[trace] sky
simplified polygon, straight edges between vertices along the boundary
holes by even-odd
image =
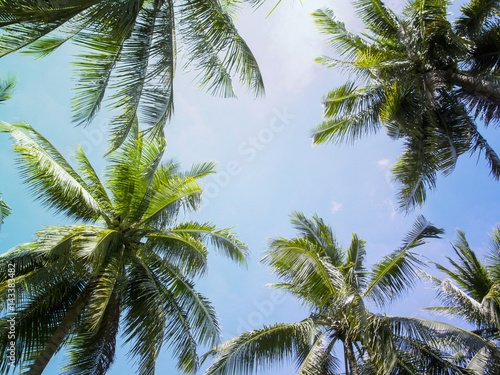
[[[355,32],[361,31],[361,25],[354,15],[350,1],[307,0],[285,0],[268,16],[274,2],[270,1],[254,12],[246,10],[239,15],[237,26],[259,62],[266,87],[266,97],[256,99],[242,88],[237,88],[238,99],[215,98],[198,89],[190,73],[178,73],[175,83],[175,115],[166,130],[168,158],[174,157],[187,169],[192,163],[211,160],[217,162],[218,173],[204,180],[204,203],[200,211],[185,217],[202,222],[209,221],[220,227],[231,227],[250,248],[248,267],[240,267],[225,259],[211,256],[209,276],[197,282],[197,288],[211,300],[217,310],[223,330],[224,339],[265,324],[300,321],[308,316],[308,311],[292,299],[265,286],[277,280],[267,267],[259,263],[271,237],[293,237],[295,233],[290,224],[288,215],[295,209],[309,215],[318,214],[332,227],[339,243],[347,247],[353,232],[367,242],[368,262],[372,264],[398,247],[402,238],[420,213],[445,232],[442,239],[432,241],[419,249],[423,259],[446,263],[445,257],[452,254],[451,244],[458,228],[465,232],[472,248],[477,249],[481,258],[486,254],[489,236],[499,221],[500,203],[498,196],[499,183],[491,178],[484,159],[463,155],[452,175],[439,177],[436,191],[430,193],[424,207],[406,215],[396,210],[395,188],[391,181],[390,169],[404,146],[400,142],[391,141],[383,132],[348,145],[311,145],[310,130],[322,120],[321,97],[350,78],[340,72],[314,63],[316,57],[333,54],[316,28],[310,15],[315,9],[328,7]],[[69,158],[76,143],[81,145],[97,169],[103,169],[102,155],[107,151],[106,113],[101,114],[90,126],[75,128],[71,122],[70,102],[74,85],[70,55],[75,47],[67,46],[39,61],[19,54],[0,59],[0,74],[15,73],[19,82],[13,99],[0,106],[0,120],[9,122],[26,121],[43,134]],[[45,210],[32,196],[16,171],[8,137],[0,134],[0,192],[13,211],[0,230],[0,253],[18,244],[31,241],[35,232],[44,226],[70,223],[65,218]],[[403,299],[396,301],[386,313],[430,318],[420,308],[439,304],[429,284],[421,283]],[[126,355],[126,348],[121,348],[109,375],[133,373]],[[176,372],[167,347],[158,358],[157,374]],[[500,150],[500,138],[492,127],[481,131],[495,149]],[[45,373],[55,374],[65,356],[61,351]],[[286,365],[261,374],[289,374]],[[393,8],[400,9],[402,1],[386,1]],[[460,2],[451,8],[456,15]],[[427,271],[440,276],[431,266]]]

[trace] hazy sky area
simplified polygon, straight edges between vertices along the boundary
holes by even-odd
[[[275,2],[270,0],[256,12],[244,11],[238,16],[238,29],[250,46],[260,65],[266,87],[266,97],[255,99],[241,87],[237,87],[238,99],[215,98],[203,92],[192,81],[195,75],[178,73],[174,86],[175,115],[166,130],[167,158],[175,157],[187,169],[191,163],[212,160],[217,162],[219,173],[204,179],[204,204],[200,211],[186,217],[202,222],[209,221],[221,227],[231,227],[250,248],[251,254],[247,269],[212,255],[208,277],[197,282],[197,287],[212,301],[219,315],[225,339],[265,324],[299,321],[309,316],[307,309],[264,285],[276,281],[268,268],[259,263],[270,238],[280,236],[289,238],[295,235],[287,216],[295,209],[309,216],[316,213],[332,226],[340,244],[348,246],[353,232],[367,242],[368,262],[373,263],[396,248],[419,213],[446,232],[442,238],[417,249],[425,259],[445,263],[445,256],[451,255],[450,241],[454,241],[457,227],[464,231],[473,249],[479,249],[480,258],[485,254],[490,234],[499,221],[500,203],[498,196],[499,183],[491,178],[483,157],[465,155],[460,158],[456,169],[449,177],[439,177],[436,191],[430,193],[424,208],[406,215],[396,210],[395,188],[391,182],[390,169],[403,148],[402,143],[392,141],[382,132],[347,146],[324,145],[312,147],[309,131],[321,121],[322,96],[348,79],[335,69],[328,69],[314,62],[315,58],[323,54],[332,56],[310,15],[317,8],[328,7],[355,32],[361,31],[361,24],[356,18],[350,1],[302,0],[285,0],[266,18]],[[7,122],[28,121],[68,157],[75,144],[80,144],[95,166],[102,169],[105,164],[101,158],[107,150],[106,124],[110,116],[103,112],[90,126],[75,128],[71,123],[70,105],[72,90],[70,55],[76,48],[69,45],[40,61],[19,54],[0,59],[0,74],[15,73],[19,83],[13,99],[0,106],[0,119]],[[69,223],[64,217],[51,215],[36,201],[15,171],[9,137],[3,133],[0,137],[0,190],[3,198],[12,208],[13,214],[7,218],[0,231],[0,251],[4,252],[19,243],[31,241],[34,233],[45,225]],[[385,313],[429,317],[418,309],[438,303],[428,284],[420,284],[404,299],[397,302]],[[109,374],[114,375],[135,373],[122,348]],[[176,373],[175,366],[166,347],[158,360],[157,374]],[[492,147],[500,153],[500,132],[493,127],[480,130]],[[55,375],[63,353],[59,354],[45,373]],[[261,374],[289,374],[285,366]],[[401,0],[386,1],[392,7],[401,9]],[[459,2],[451,8],[458,14]],[[438,275],[432,267],[429,272]]]

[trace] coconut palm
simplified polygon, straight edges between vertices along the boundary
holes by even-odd
[[[466,373],[461,363],[446,360],[447,352],[428,345],[438,343],[445,347],[458,347],[467,343],[477,351],[487,343],[478,336],[446,324],[419,319],[382,315],[368,311],[368,305],[383,307],[399,297],[413,285],[415,280],[415,266],[421,263],[413,250],[424,243],[425,239],[437,237],[442,231],[423,218],[419,217],[399,248],[369,269],[365,265],[365,242],[354,234],[348,249],[342,249],[337,243],[330,228],[317,215],[310,219],[295,211],[292,215],[292,224],[300,235],[292,239],[278,238],[270,240],[270,249],[262,261],[271,266],[282,282],[271,285],[291,294],[300,302],[311,307],[311,316],[297,323],[281,323],[244,333],[219,345],[208,353],[216,358],[205,374],[240,374],[245,375],[281,362],[295,360],[299,374],[339,374],[339,358],[345,357],[345,374],[425,374]],[[341,355],[336,355],[334,349],[339,346]]]
[[[125,0],[85,0],[81,1],[55,0],[1,0],[0,5],[0,57],[19,50],[42,58],[68,41],[73,41],[84,50],[77,54],[76,67],[78,79],[74,101],[74,120],[79,124],[88,123],[98,112],[105,94],[111,91],[109,98],[111,107],[118,110],[118,116],[111,121],[114,148],[122,143],[138,115],[142,124],[160,131],[173,111],[173,81],[178,55],[184,56],[183,62],[187,69],[196,72],[200,85],[213,93],[227,97],[234,96],[232,85],[232,76],[238,73],[240,82],[258,94],[263,93],[263,82],[257,63],[247,44],[239,34],[233,22],[233,17],[241,2],[228,0],[161,0],[147,1]]]
[[[21,174],[38,200],[57,213],[63,213],[78,223],[48,227],[38,232],[34,242],[20,245],[0,257],[1,326],[9,327],[8,319],[15,310],[15,365],[29,375],[41,374],[50,359],[63,345],[69,349],[69,359],[65,374],[105,374],[114,359],[117,335],[119,328],[137,363],[139,374],[154,374],[156,360],[164,344],[170,348],[180,370],[192,374],[198,367],[197,344],[212,345],[219,338],[219,327],[214,309],[208,300],[194,289],[194,279],[207,272],[208,242],[224,255],[239,263],[245,263],[247,247],[226,229],[218,229],[211,223],[177,222],[180,211],[198,208],[202,191],[197,181],[213,171],[213,163],[196,164],[190,171],[182,172],[175,161],[162,161],[166,142],[160,137],[147,139],[134,129],[121,149],[109,155],[103,184],[81,148],[74,153],[79,169],[74,169],[48,140],[27,124],[11,125],[3,122],[0,130],[10,134],[14,141]],[[6,373],[9,369],[10,331],[2,329],[0,333],[1,372]],[[15,299],[10,303],[8,297],[10,283],[8,277],[15,280]]]
[[[445,306],[426,308],[426,310],[448,315],[461,317],[475,328],[477,333],[481,334],[490,339],[500,340],[500,226],[497,227],[491,236],[490,249],[486,262],[482,262],[470,247],[465,235],[462,231],[457,231],[457,239],[453,247],[456,258],[447,257],[451,267],[447,267],[439,263],[435,263],[436,268],[448,276],[442,280],[424,273],[437,287],[439,296]]]
[[[316,21],[322,32],[328,36],[330,45],[346,60],[337,60],[326,57],[317,60],[321,63],[346,70],[356,77],[356,82],[348,82],[327,94],[324,99],[324,121],[312,131],[314,143],[335,142],[350,142],[385,128],[391,139],[402,139],[406,147],[393,169],[394,180],[400,185],[398,193],[400,207],[407,210],[424,203],[428,189],[435,188],[438,171],[448,175],[453,171],[459,156],[467,152],[484,153],[494,179],[500,178],[500,159],[479,131],[476,122],[480,117],[487,123],[500,117],[499,61],[498,12],[500,1],[475,0],[464,6],[462,16],[452,25],[447,19],[448,0],[410,0],[406,6],[402,16],[397,15],[380,0],[359,0],[354,4],[367,32],[357,35],[348,31],[343,23],[335,19],[332,11],[326,9],[315,12]]]

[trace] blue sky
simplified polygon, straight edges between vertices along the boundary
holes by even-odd
[[[456,227],[464,230],[473,248],[487,250],[489,235],[497,224],[500,205],[498,194],[499,183],[492,179],[482,158],[462,156],[453,175],[439,178],[437,190],[431,193],[424,208],[407,215],[396,211],[395,189],[390,180],[389,170],[402,149],[402,144],[392,141],[383,133],[343,146],[324,145],[312,147],[309,132],[321,119],[321,97],[348,78],[338,71],[315,64],[313,59],[323,54],[330,54],[309,13],[327,5],[354,31],[360,31],[360,23],[355,17],[349,1],[310,0],[301,2],[285,1],[267,18],[272,2],[253,13],[246,11],[239,16],[238,28],[259,61],[266,85],[267,97],[256,99],[239,87],[239,99],[217,99],[197,89],[191,74],[177,74],[175,90],[175,116],[166,131],[168,145],[166,157],[174,157],[187,168],[191,163],[209,160],[217,161],[219,173],[204,180],[206,202],[199,212],[188,217],[201,221],[210,221],[221,227],[232,227],[249,246],[251,253],[248,269],[213,256],[208,277],[196,283],[217,309],[226,339],[245,330],[259,328],[263,324],[297,321],[307,317],[307,311],[289,299],[264,286],[276,280],[269,270],[259,263],[270,237],[295,235],[287,217],[294,209],[309,215],[316,213],[332,226],[339,242],[347,246],[354,231],[367,242],[368,262],[374,262],[396,248],[418,214],[422,214],[436,225],[447,230],[442,240],[435,240],[418,250],[427,258],[441,262],[452,252],[449,242],[454,240]],[[70,100],[72,93],[70,54],[74,49],[68,45],[41,61],[18,55],[0,59],[0,73],[16,73],[19,83],[14,98],[0,107],[0,119],[9,123],[24,119],[40,131],[68,156],[75,144],[80,143],[98,169],[103,167],[102,156],[106,151],[106,112],[87,128],[75,128],[71,123]],[[34,233],[45,225],[54,225],[68,222],[65,218],[46,212],[33,198],[15,171],[9,138],[3,134],[0,138],[0,192],[14,211],[2,227],[0,234],[0,251],[4,252],[17,244],[30,241]],[[428,285],[421,284],[402,301],[397,301],[389,313],[427,317],[417,309],[438,303]],[[123,348],[109,374],[133,373]],[[159,359],[157,373],[176,370],[166,349]],[[494,128],[482,131],[493,147],[500,151],[500,139]],[[62,352],[46,373],[55,374]],[[401,2],[394,0],[386,3],[397,8]]]

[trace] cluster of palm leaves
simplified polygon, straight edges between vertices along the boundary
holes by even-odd
[[[398,16],[380,0],[359,0],[354,3],[368,33],[358,35],[349,32],[344,23],[336,20],[332,11],[325,9],[315,13],[316,21],[322,32],[328,36],[329,43],[345,60],[324,57],[319,59],[321,63],[347,71],[356,77],[356,82],[348,82],[327,94],[324,99],[324,111],[325,121],[313,130],[313,142],[351,142],[384,128],[391,139],[402,139],[406,148],[393,168],[393,178],[399,185],[399,206],[407,211],[425,202],[427,190],[435,187],[438,171],[448,175],[455,167],[459,156],[467,152],[484,153],[493,177],[498,180],[500,176],[500,159],[479,131],[477,124],[480,119],[487,125],[500,119],[500,62],[499,55],[500,41],[498,37],[500,22],[498,1],[474,0],[462,7],[462,15],[453,23],[447,20],[449,0],[416,0],[408,2],[402,16]]]
[[[213,93],[226,97],[235,96],[232,85],[232,76],[238,73],[240,82],[251,89],[257,95],[263,93],[263,83],[258,65],[250,49],[238,32],[233,22],[233,16],[242,2],[230,0],[141,0],[86,0],[82,1],[60,0],[0,0],[0,57],[19,50],[37,57],[42,57],[52,52],[68,41],[76,43],[82,51],[76,57],[78,83],[73,104],[75,122],[79,124],[90,122],[100,109],[103,99],[107,98],[110,106],[118,113],[111,121],[112,147],[116,148],[120,146],[138,118],[143,126],[160,133],[173,112],[173,83],[178,55],[184,56],[183,65],[197,74],[200,85]]]
[[[128,344],[139,374],[154,374],[158,356],[164,346],[169,347],[180,372],[195,373],[207,357],[214,357],[205,374],[250,374],[278,363],[294,362],[300,375],[377,375],[436,374],[492,375],[500,373],[500,226],[494,231],[489,262],[481,262],[460,231],[454,249],[458,260],[450,259],[451,268],[435,263],[448,278],[442,280],[422,272],[436,287],[444,306],[427,308],[435,313],[462,317],[475,328],[468,330],[432,320],[387,315],[380,312],[414,286],[423,263],[416,249],[443,232],[420,215],[398,248],[368,269],[365,242],[355,235],[345,250],[336,241],[332,229],[316,216],[309,218],[295,211],[291,216],[297,237],[271,239],[264,261],[282,281],[273,285],[310,308],[310,315],[298,323],[279,323],[248,332],[222,343],[216,312],[209,300],[195,289],[195,280],[206,274],[209,247],[238,263],[245,264],[247,248],[232,232],[209,223],[180,222],[179,215],[200,207],[202,192],[198,180],[214,172],[214,163],[201,163],[184,172],[176,161],[164,159],[166,144],[162,130],[173,112],[173,82],[178,53],[184,56],[184,67],[197,72],[200,85],[215,94],[234,96],[231,78],[235,75],[257,95],[264,90],[261,75],[253,54],[234,26],[233,15],[244,0],[117,0],[0,0],[0,57],[19,50],[42,58],[70,40],[81,48],[75,62],[79,76],[74,104],[74,120],[79,124],[92,122],[106,98],[116,115],[111,122],[112,136],[103,180],[99,177],[81,147],[75,151],[76,168],[41,134],[29,125],[0,123],[0,131],[11,135],[20,172],[36,198],[45,206],[72,219],[76,224],[45,227],[36,234],[33,242],[19,245],[0,257],[0,372],[18,371],[29,375],[41,374],[55,353],[65,347],[69,354],[63,370],[68,374],[105,374],[113,363],[119,332]],[[401,184],[400,205],[407,210],[424,203],[427,189],[435,187],[437,172],[450,173],[464,152],[484,152],[494,178],[500,178],[500,159],[479,132],[477,122],[495,123],[500,120],[499,58],[500,8],[499,0],[471,0],[453,24],[447,20],[447,0],[411,0],[400,17],[378,0],[358,0],[355,4],[368,33],[354,36],[328,9],[315,12],[316,21],[345,61],[322,57],[319,62],[351,71],[359,78],[332,91],[325,97],[325,121],[313,133],[315,143],[351,141],[385,127],[391,138],[404,140],[406,149],[394,168],[394,179]],[[0,81],[0,102],[9,98],[15,81]],[[11,209],[0,199],[0,224]],[[14,343],[10,334],[12,310],[16,312]],[[198,345],[213,348],[200,359]],[[10,298],[12,278],[16,286],[14,299]]]
[[[47,227],[36,234],[36,242],[20,245],[0,258],[0,283],[2,327],[8,326],[9,313],[7,301],[9,267],[15,266],[16,293],[15,310],[17,314],[15,331],[18,336],[15,365],[23,369],[30,367],[26,374],[40,374],[54,353],[65,343],[70,349],[68,374],[105,374],[114,358],[118,328],[123,323],[125,340],[132,343],[132,353],[138,359],[138,369],[141,374],[153,374],[157,357],[164,343],[173,346],[179,369],[191,373],[198,368],[197,343],[212,345],[218,340],[220,331],[215,312],[209,301],[194,289],[193,279],[207,272],[207,243],[211,243],[219,252],[239,263],[244,263],[247,250],[245,245],[226,229],[218,229],[211,223],[177,222],[179,211],[196,209],[200,202],[201,190],[197,180],[214,171],[212,162],[195,165],[184,173],[175,161],[162,161],[165,145],[163,138],[145,139],[135,128],[122,147],[108,156],[110,163],[106,171],[106,181],[102,183],[81,148],[75,154],[79,169],[74,169],[44,137],[28,125],[13,125],[2,123],[0,130],[11,135],[22,171],[32,190],[46,206],[86,224]],[[10,347],[9,330],[2,329],[0,333],[1,372],[8,371],[7,351]]]
[[[448,258],[452,269],[436,262],[436,267],[448,277],[441,280],[427,274],[423,274],[436,286],[444,306],[427,308],[427,310],[450,316],[459,316],[476,328],[475,332],[491,340],[500,340],[500,289],[500,228],[498,225],[492,235],[486,262],[482,262],[470,247],[463,232],[458,231],[457,240],[453,247],[457,259]]]
[[[1,103],[11,98],[14,89],[16,84],[16,81],[14,77],[5,77],[4,79],[0,79],[0,103]],[[4,221],[7,216],[11,214],[11,209],[9,205],[3,201],[0,196],[0,228]]]
[[[399,248],[368,269],[365,266],[365,243],[355,233],[348,248],[344,249],[337,244],[331,230],[320,217],[306,218],[302,213],[292,213],[292,223],[300,236],[291,239],[277,238],[270,241],[270,250],[263,259],[284,282],[271,285],[292,295],[311,309],[310,316],[297,323],[281,323],[244,333],[217,346],[209,353],[216,358],[205,374],[250,374],[261,368],[267,368],[278,363],[295,363],[299,374],[340,374],[341,357],[345,359],[345,374],[497,374],[500,369],[498,358],[499,350],[494,341],[499,335],[489,314],[487,320],[482,320],[491,310],[491,303],[474,323],[481,325],[481,330],[471,332],[440,322],[401,316],[390,316],[369,311],[369,307],[386,307],[412,287],[417,276],[417,268],[423,265],[414,249],[424,244],[426,239],[438,237],[442,232],[423,217],[419,217]],[[450,304],[446,311],[452,314],[466,304],[468,308],[461,313],[469,317],[471,302],[459,305],[445,288],[446,301]],[[500,246],[498,241],[495,254],[498,261]],[[492,294],[493,282],[486,292]],[[468,277],[461,274],[454,279]],[[454,294],[462,293],[457,289]],[[336,354],[335,348],[342,353]]]

